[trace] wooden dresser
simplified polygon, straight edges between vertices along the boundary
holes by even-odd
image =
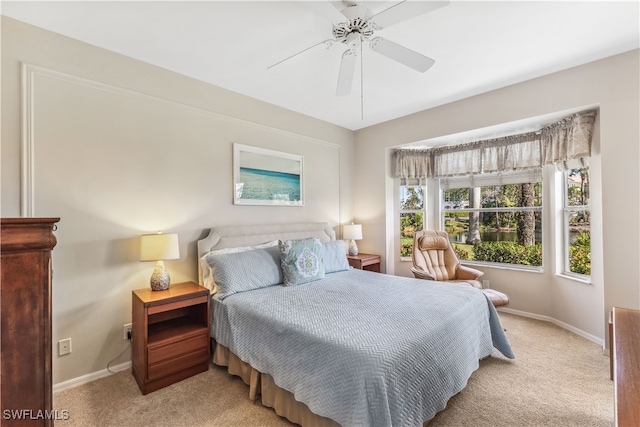
[[[2,426],[18,426],[53,425],[52,414],[52,377],[51,252],[57,241],[53,233],[58,218],[2,218],[0,240],[1,244],[0,313],[1,322],[0,385]]]
[[[635,427],[640,426],[640,311],[622,308],[614,307],[612,311],[612,358],[615,393],[614,397],[615,407],[615,425],[621,427]]]

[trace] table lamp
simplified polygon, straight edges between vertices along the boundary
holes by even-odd
[[[179,252],[178,235],[175,233],[166,234],[159,233],[153,234],[141,235],[140,261],[157,261],[153,272],[150,279],[150,285],[153,291],[165,290],[169,288],[170,282],[170,276],[164,265],[163,260],[170,260],[179,259]]]
[[[355,241],[362,239],[362,226],[359,224],[355,224],[351,223],[353,224],[343,226],[343,240],[350,240],[348,251],[348,255],[354,256],[358,254],[358,248]]]

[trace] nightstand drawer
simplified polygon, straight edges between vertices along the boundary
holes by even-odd
[[[158,378],[162,378],[166,376],[183,370],[208,360],[209,355],[208,348],[203,348],[194,352],[182,355],[182,356],[172,359],[166,359],[163,362],[149,365],[148,374],[148,379],[151,380]]]
[[[150,380],[157,378],[161,378],[203,362],[209,359],[209,340],[207,334],[200,335],[170,344],[154,347],[149,349],[149,371],[147,375]]]
[[[207,349],[208,343],[208,336],[206,332],[183,340],[163,345],[150,347],[148,350],[148,361],[149,365],[157,364],[169,359],[174,359],[184,354],[192,353],[201,349]]]

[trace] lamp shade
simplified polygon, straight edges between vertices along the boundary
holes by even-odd
[[[362,225],[358,224],[343,225],[343,240],[359,240],[363,238],[362,233]]]
[[[149,261],[168,260],[179,259],[179,249],[178,236],[176,233],[164,234],[156,234],[141,235],[140,260],[143,261]]]

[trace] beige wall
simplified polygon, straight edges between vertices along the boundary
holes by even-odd
[[[28,215],[61,217],[57,232],[58,243],[53,254],[54,275],[53,298],[54,384],[100,371],[126,348],[121,327],[131,321],[131,289],[147,287],[153,264],[138,262],[139,234],[160,230],[179,233],[181,260],[165,262],[174,281],[197,280],[196,243],[211,226],[274,222],[327,221],[339,232],[338,225],[352,219],[352,176],[354,147],[353,132],[292,112],[6,18],[2,16],[2,217]],[[236,142],[304,156],[305,207],[233,206],[232,201],[232,144]],[[33,172],[33,181],[24,188],[34,203],[21,210],[21,123],[25,123],[25,143],[33,145],[32,155],[25,158],[25,167]],[[25,89],[31,92],[23,115],[21,111],[21,64],[25,63]],[[58,358],[57,341],[71,336],[73,353]],[[112,364],[119,364],[131,359],[127,351]]]
[[[362,252],[384,253],[387,270],[410,276],[407,263],[402,263],[394,250],[395,231],[393,190],[396,184],[391,176],[389,156],[391,147],[583,107],[599,106],[599,129],[594,142],[592,164],[592,202],[593,208],[592,235],[592,285],[561,278],[549,267],[543,274],[484,268],[485,278],[490,280],[493,287],[510,294],[512,309],[549,317],[592,338],[603,341],[605,337],[606,313],[614,306],[640,308],[639,260],[640,256],[640,206],[638,196],[640,189],[639,163],[640,159],[639,50],[630,52],[418,113],[364,129],[356,132],[355,219],[363,223],[365,238],[360,245]],[[555,236],[545,234],[548,261],[554,252]]]

